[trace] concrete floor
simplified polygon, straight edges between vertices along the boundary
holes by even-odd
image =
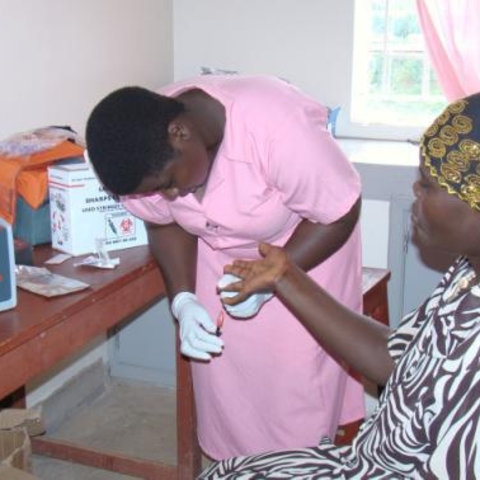
[[[47,431],[50,436],[80,443],[90,447],[104,449],[172,464],[176,463],[175,391],[138,382],[111,379],[107,383],[104,392],[92,401],[75,408],[73,414],[69,412],[53,430],[47,427]],[[32,455],[32,472],[42,480],[121,480],[134,479],[132,477],[48,458],[43,456]]]
[[[48,435],[54,437],[82,444],[92,448],[98,448],[176,465],[176,405],[175,390],[123,379],[119,380],[104,374],[100,368],[94,368],[88,375],[73,380],[57,398],[43,406],[46,426]],[[42,480],[133,480],[135,477],[128,476],[36,455],[32,455],[32,473]],[[367,410],[373,409],[376,403],[376,398],[367,396]],[[80,403],[73,408],[65,407],[72,404],[72,399]],[[204,457],[202,466],[206,467],[210,462]],[[83,394],[87,400],[78,400]],[[88,393],[89,389],[96,394]]]

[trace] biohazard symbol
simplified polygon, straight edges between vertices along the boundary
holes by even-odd
[[[120,226],[121,229],[123,234],[131,234],[133,230],[133,221],[129,218],[125,218],[121,221]]]

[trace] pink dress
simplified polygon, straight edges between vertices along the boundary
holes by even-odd
[[[227,119],[224,138],[213,166],[202,202],[191,195],[169,202],[159,195],[123,200],[126,208],[143,219],[161,224],[175,221],[189,232],[199,237],[196,294],[214,320],[222,309],[215,286],[223,271],[223,266],[236,258],[258,259],[258,241],[264,241],[283,246],[303,217],[315,222],[330,223],[346,214],[360,195],[361,187],[358,175],[325,127],[327,110],[289,84],[273,77],[242,77],[202,76],[186,82],[180,82],[162,89],[160,93],[171,96],[192,88],[200,88],[225,105]],[[353,421],[364,416],[363,389],[327,354],[276,298],[263,305],[257,316],[248,320],[237,320],[226,317],[222,337],[225,343],[224,353],[207,364],[191,361],[200,444],[206,454],[215,459],[275,450],[316,445],[322,436],[334,436],[338,424]],[[309,273],[312,277],[338,299],[351,308],[360,311],[362,306],[360,233],[358,225],[347,242],[338,252]]]

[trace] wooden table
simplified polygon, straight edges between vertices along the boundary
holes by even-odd
[[[138,314],[165,296],[163,279],[147,247],[136,247],[114,253],[121,258],[121,266],[112,270],[103,270],[73,267],[73,259],[57,266],[48,266],[53,272],[81,280],[91,285],[86,291],[49,299],[18,289],[18,305],[15,309],[0,313],[0,400],[10,394],[20,406],[24,400],[24,385],[62,360],[78,351],[93,339],[121,322]],[[32,445],[35,453],[46,455],[61,459],[151,480],[192,480],[201,470],[201,454],[196,435],[196,424],[189,362],[181,356],[177,344],[177,467],[161,463],[106,451],[102,451],[45,436],[32,438]],[[363,268],[364,312],[388,326],[387,283],[390,275],[389,270]],[[35,263],[39,266],[54,253],[48,246],[35,248]]]
[[[79,350],[93,339],[119,323],[138,314],[165,296],[163,279],[147,247],[135,247],[114,253],[122,259],[120,266],[112,270],[103,270],[74,267],[72,258],[61,265],[48,267],[51,271],[86,282],[92,286],[84,291],[50,299],[18,289],[18,303],[17,308],[0,313],[0,399],[10,395],[18,406],[24,404],[24,385]],[[45,437],[32,438],[34,452],[71,461],[151,480],[192,479],[200,469],[201,456],[196,437],[192,390],[188,362],[177,354],[177,385],[181,394],[177,395],[177,440],[178,466],[172,466],[139,458],[91,449],[71,443]],[[49,247],[43,246],[35,249],[35,263],[39,266],[54,253]]]
[[[363,311],[365,315],[369,316],[389,327],[388,289],[387,285],[391,275],[390,270],[378,268],[363,267],[362,283],[363,303]]]

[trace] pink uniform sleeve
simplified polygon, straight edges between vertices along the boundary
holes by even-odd
[[[320,109],[306,109],[288,117],[273,137],[269,147],[270,152],[267,169],[267,174],[274,187],[280,191],[284,202],[290,208],[311,221],[328,224],[337,220],[347,213],[361,194],[361,183],[358,173],[325,126],[325,117]]]

